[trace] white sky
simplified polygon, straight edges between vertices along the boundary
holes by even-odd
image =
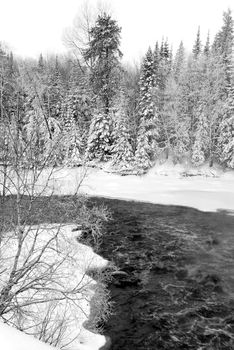
[[[205,41],[209,29],[212,38],[222,25],[222,13],[230,7],[234,13],[234,4],[233,0],[106,0],[105,2],[111,5],[113,16],[122,28],[122,43],[121,47],[125,60],[138,60],[145,52],[149,45],[154,46],[156,41],[168,37],[169,43],[173,44],[174,51],[176,50],[181,40],[183,40],[186,47],[190,50],[192,46],[196,36],[198,26],[200,25],[202,41]],[[62,35],[64,28],[71,25],[82,1],[80,0],[0,0],[0,9],[1,13],[0,26],[0,41],[7,42],[15,53],[25,56],[37,56],[40,52],[45,53],[59,53],[66,50],[62,42]],[[96,4],[97,0],[89,0],[90,3]]]

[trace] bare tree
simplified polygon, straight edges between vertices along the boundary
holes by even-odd
[[[42,160],[37,143],[35,143],[38,125],[31,129],[31,133],[27,134],[22,126],[25,115],[25,111],[21,103],[20,85],[22,81],[21,76],[16,85],[16,108],[6,120],[5,125],[5,131],[8,140],[7,149],[3,150],[7,156],[8,171],[0,171],[0,178],[6,178],[2,183],[10,206],[9,220],[1,220],[0,261],[0,318],[5,322],[50,344],[66,349],[72,344],[79,344],[79,334],[83,328],[83,323],[88,319],[91,300],[96,292],[103,297],[97,301],[102,315],[106,312],[108,304],[105,293],[99,292],[104,289],[102,277],[97,283],[86,274],[87,270],[96,266],[98,257],[88,247],[77,242],[75,238],[76,233],[72,232],[72,228],[77,224],[86,224],[90,221],[91,233],[100,235],[101,213],[91,215],[82,198],[78,217],[73,226],[65,226],[61,217],[60,224],[43,224],[33,225],[33,216],[35,212],[35,204],[46,194],[46,199],[42,202],[52,205],[53,191],[50,185],[55,170],[53,167],[47,168],[48,161],[53,155],[55,144]],[[77,213],[77,202],[75,198],[72,205],[66,208],[65,217],[70,209]],[[103,211],[103,220],[107,219],[106,211]],[[0,219],[4,218],[5,212],[0,214]],[[103,267],[107,262],[102,260]],[[42,121],[48,116],[43,115]],[[42,176],[44,181],[39,181]]]
[[[71,49],[81,69],[82,69],[83,65],[87,66],[91,70],[93,66],[93,62],[92,58],[88,60],[86,59],[84,54],[86,50],[89,46],[91,38],[90,31],[92,27],[93,27],[98,16],[99,15],[105,12],[112,13],[110,5],[102,1],[99,1],[96,7],[92,5],[86,0],[81,5],[71,27],[68,28],[64,31],[63,40],[66,46]]]
[[[66,46],[71,49],[78,62],[79,66],[82,67],[84,63],[90,68],[92,67],[92,61],[87,61],[84,57],[84,53],[88,46],[90,42],[91,37],[90,36],[90,31],[94,24],[97,16],[96,12],[93,7],[92,8],[87,0],[81,6],[73,22],[73,27],[68,28],[64,31],[63,40]]]

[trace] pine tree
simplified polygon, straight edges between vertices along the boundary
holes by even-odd
[[[200,54],[202,50],[202,46],[200,36],[200,28],[199,26],[195,42],[193,48],[192,53],[193,51],[193,56],[196,60]]]
[[[232,69],[231,69],[233,57],[232,57],[234,38],[234,22],[232,18],[231,10],[229,8],[228,11],[223,13],[223,25],[221,29],[217,34],[216,36],[212,47],[214,52],[222,57],[224,65],[225,65],[226,83],[226,89],[228,90],[230,86],[231,82]]]
[[[38,71],[39,73],[43,73],[45,68],[45,64],[44,59],[42,54],[40,54],[38,61],[38,67],[37,65]]]
[[[24,107],[25,101],[25,94],[19,80],[19,72],[18,67],[11,52],[7,54],[0,46],[0,161],[4,167],[14,163],[14,157],[18,157],[15,151],[16,147],[20,155],[25,145],[23,135],[25,123],[25,111]]]
[[[160,57],[159,46],[157,41],[156,43],[153,55],[154,61],[154,86],[157,87],[158,87],[160,83],[159,80],[160,80],[159,73]]]
[[[95,160],[98,161],[107,161],[110,157],[111,153],[112,137],[111,122],[109,114],[107,116],[105,113],[99,114],[94,115],[90,127],[87,145],[86,155],[86,159],[89,161]]]
[[[84,146],[82,142],[82,136],[78,127],[74,119],[71,119],[71,123],[69,129],[67,126],[63,132],[63,136],[64,156],[64,164],[70,167],[73,167],[82,165],[83,161],[84,153]]]
[[[232,50],[233,38],[233,23],[232,14],[230,9],[228,9],[228,11],[223,13],[223,25],[220,31],[216,34],[213,45],[212,46],[214,51],[226,55],[224,56],[228,56],[230,53],[231,48]]]
[[[46,73],[47,77],[46,86],[43,96],[44,103],[46,111],[47,114],[50,119],[54,118],[58,120],[61,119],[62,111],[62,102],[64,98],[65,94],[62,77],[60,71],[58,58],[56,57],[55,63],[54,64],[52,68]]]
[[[184,46],[182,40],[176,53],[176,55],[174,60],[173,69],[173,75],[176,81],[178,82],[179,79],[182,72],[185,67],[184,68],[185,62],[185,51]]]
[[[149,47],[141,68],[141,73],[139,85],[140,86],[139,107],[139,118],[140,122],[138,135],[137,139],[136,160],[137,167],[141,168],[145,170],[151,165],[156,153],[157,146],[158,128],[158,118],[154,101],[154,94],[153,90],[154,84],[154,61],[152,51]]]
[[[70,130],[75,122],[76,128],[79,132],[80,141],[83,150],[86,148],[88,135],[93,112],[94,108],[94,104],[93,97],[88,88],[84,89],[77,87],[71,86],[71,88],[69,89],[65,98],[63,101],[62,110],[63,108],[63,123],[66,130]]]
[[[182,75],[178,75],[178,81],[176,81],[172,75],[168,80],[165,90],[164,98],[165,102],[163,108],[161,112],[161,119],[163,123],[162,127],[164,132],[163,131],[164,138],[163,142],[166,153],[167,151],[166,156],[173,155],[173,161],[178,161],[181,157],[185,156],[188,151],[189,138],[188,131],[187,115],[184,115],[184,107],[180,98],[182,92],[180,84]],[[162,131],[159,133],[162,134]]]
[[[208,31],[208,33],[206,43],[204,49],[204,51],[203,51],[206,56],[209,56],[210,52],[210,36]]]
[[[221,82],[222,86],[219,92],[219,104],[222,106],[219,109],[219,114],[217,122],[217,140],[216,153],[221,163],[227,166],[233,167],[233,100],[234,96],[233,89],[233,78],[234,74],[233,59],[234,32],[233,25],[234,24],[230,10],[229,10],[223,14],[223,26],[216,36],[212,48],[212,52],[214,57],[218,58],[218,61],[224,72],[224,76]]]
[[[195,141],[192,150],[192,160],[195,165],[200,165],[204,163],[207,158],[207,156],[210,152],[209,147],[210,147],[209,136],[209,125],[207,117],[204,111],[205,110],[204,106],[200,105],[199,112],[198,124],[197,129],[195,133]]]
[[[114,134],[113,136],[115,141],[114,142],[112,150],[113,157],[112,160],[112,164],[118,168],[122,172],[132,170],[133,167],[134,157],[129,128],[127,124],[127,117],[125,113],[124,108],[120,108],[115,115],[116,124],[114,128]]]
[[[228,97],[225,104],[225,114],[220,127],[219,146],[220,144],[221,154],[220,159],[222,163],[229,167],[234,168],[234,86],[232,86],[229,90]]]
[[[163,105],[163,91],[165,90],[166,82],[170,72],[171,68],[171,56],[169,48],[169,45],[167,41],[162,41],[159,56],[159,60],[158,79],[158,85],[159,91],[161,96],[159,97],[160,103],[161,104]]]
[[[90,31],[91,39],[89,46],[85,53],[85,59],[93,59],[93,68],[91,72],[91,83],[94,93],[99,97],[103,107],[104,112],[107,116],[112,106],[114,97],[118,91],[120,68],[120,59],[122,54],[119,48],[120,44],[120,37],[121,29],[115,20],[105,13],[101,15],[99,15],[95,25]]]
[[[142,119],[138,133],[137,142],[137,147],[135,157],[136,168],[140,173],[145,172],[152,166],[152,160],[151,156],[152,152],[152,147],[149,146],[149,143],[148,136],[145,131],[147,128],[147,126],[144,119],[143,121]]]

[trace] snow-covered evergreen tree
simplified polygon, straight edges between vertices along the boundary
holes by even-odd
[[[54,63],[53,61],[53,66],[49,68],[48,69],[47,75],[45,79],[44,78],[45,83],[45,87],[44,91],[42,95],[42,101],[43,101],[48,118],[56,118],[58,121],[61,117],[62,111],[62,102],[64,98],[65,94],[62,77],[60,71],[60,67],[59,62],[57,56]]]
[[[172,58],[172,53],[169,49],[169,45],[167,41],[168,40],[164,41],[166,42],[162,41],[160,50],[159,55],[159,62],[158,77],[157,82],[158,80],[158,86],[160,93],[160,104],[163,104],[163,93],[165,89],[167,79],[171,70]]]
[[[139,84],[140,88],[139,105],[138,114],[139,112],[139,129],[137,139],[137,145],[135,159],[136,157],[136,166],[144,170],[148,168],[152,163],[156,155],[157,151],[157,139],[159,135],[158,115],[156,112],[156,108],[154,100],[154,61],[152,52],[151,48],[149,48],[142,64],[140,80]]]
[[[182,40],[177,51],[175,57],[173,65],[173,73],[174,79],[178,82],[179,79],[182,72],[185,67],[185,51],[184,46]]]
[[[113,106],[113,101],[114,97],[118,91],[118,87],[120,82],[119,76],[120,72],[120,59],[122,54],[119,48],[120,44],[120,36],[121,30],[116,21],[112,19],[110,15],[104,13],[98,16],[94,27],[90,31],[90,35],[91,39],[88,47],[85,53],[85,59],[94,61],[90,76],[90,82],[94,92],[99,98],[102,104],[103,110],[105,114],[108,114]]]
[[[208,33],[206,43],[204,47],[203,53],[207,56],[209,56],[210,52],[210,36],[208,31]]]
[[[115,123],[113,134],[114,144],[113,142],[112,153],[113,155],[112,160],[112,164],[116,167],[122,172],[130,170],[133,168],[134,159],[133,148],[131,141],[130,130],[124,108],[120,108],[115,114],[114,118],[116,122]]]
[[[194,44],[192,52],[193,52],[193,56],[196,60],[202,51],[202,45],[200,37],[200,28],[199,26],[197,33],[196,39]]]
[[[234,21],[232,17],[231,9],[227,9],[229,10],[223,13],[223,25],[220,31],[219,31],[215,37],[215,39],[212,47],[214,52],[222,57],[223,62],[225,67],[226,81],[226,92],[228,95],[228,90],[230,86],[233,72],[232,73],[233,56],[234,34]]]
[[[210,146],[210,139],[209,130],[210,132],[208,120],[206,115],[204,106],[201,105],[199,109],[198,125],[197,128],[195,135],[195,141],[192,150],[192,162],[196,165],[200,165],[204,163],[207,158],[207,156],[210,152],[209,148]]]
[[[90,126],[88,139],[86,153],[86,159],[89,161],[95,160],[100,161],[105,161],[109,159],[111,154],[112,136],[112,131],[111,124],[112,122],[109,114],[107,115],[104,113],[97,113],[93,118]]]
[[[165,94],[164,98],[165,102],[161,113],[165,138],[164,144],[165,144],[164,148],[167,152],[167,156],[172,155],[174,161],[178,161],[181,157],[185,156],[188,151],[189,139],[187,118],[184,114],[183,108],[182,101],[180,101],[181,88],[180,83],[181,75],[178,76],[178,81],[176,81],[172,75],[168,80],[165,90]]]
[[[160,68],[160,56],[159,45],[157,41],[156,43],[153,54],[154,64],[154,85],[157,89],[159,87],[160,83],[159,66]]]
[[[63,132],[63,144],[65,152],[64,157],[64,164],[69,167],[73,167],[82,165],[83,163],[84,153],[81,134],[79,129],[73,118],[69,127],[70,128],[66,127],[65,132]]]
[[[234,168],[234,86],[232,86],[229,90],[228,97],[225,104],[225,113],[221,124],[220,129],[219,143],[221,151],[221,157],[220,155],[221,162],[229,167]]]

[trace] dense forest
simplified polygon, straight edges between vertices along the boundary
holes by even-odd
[[[72,51],[66,55],[44,57],[40,55],[39,60],[18,58],[1,44],[0,58],[0,162],[6,168],[14,162],[20,167],[29,166],[79,166],[83,164],[95,165],[100,162],[110,162],[111,166],[119,171],[143,173],[153,166],[158,159],[172,159],[175,163],[187,160],[196,166],[207,163],[211,166],[216,163],[229,168],[234,168],[234,70],[233,49],[234,39],[232,15],[230,9],[223,14],[223,24],[211,43],[208,33],[206,44],[200,41],[200,27],[195,38],[192,52],[188,55],[182,41],[174,54],[167,39],[148,49],[139,66],[121,63],[122,54],[120,50],[121,38],[121,29],[117,22],[108,14],[102,11],[91,24],[87,17],[87,26],[74,27],[67,35],[67,42]],[[83,30],[82,36],[78,28]]]

